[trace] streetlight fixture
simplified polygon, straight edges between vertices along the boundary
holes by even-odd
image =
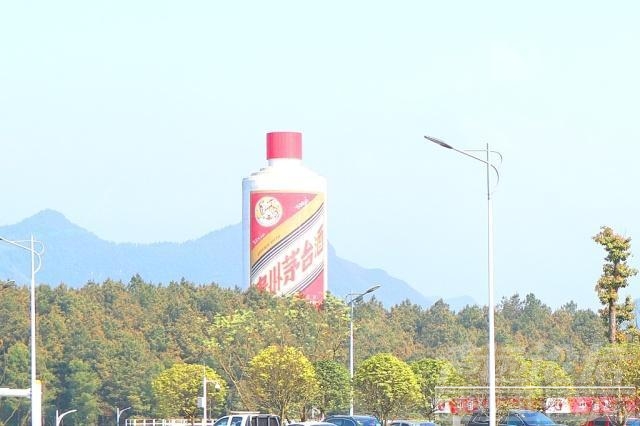
[[[34,239],[32,234],[30,240],[13,241],[0,236],[0,240],[27,251],[31,253],[31,273],[30,296],[30,348],[31,368],[30,379],[31,414],[32,426],[42,426],[41,386],[36,377],[36,321],[35,298],[35,274],[41,269],[41,257],[44,252],[44,244]],[[30,245],[23,245],[23,243],[29,241]],[[40,245],[39,249],[34,248],[36,244]],[[38,261],[36,267],[36,257]]]
[[[56,419],[55,426],[59,426],[61,422],[63,417],[66,415],[77,411],[77,409],[69,410],[61,414],[58,414],[58,410],[56,408]]]
[[[221,389],[220,384],[216,381],[211,380],[207,379],[206,374],[206,369],[203,375],[203,395],[201,399],[201,406],[203,409],[203,416],[202,425],[207,426],[207,383],[213,383],[215,391],[219,391]]]
[[[499,181],[499,173],[497,168],[491,161],[490,154],[496,154],[502,162],[502,155],[496,151],[490,151],[487,143],[485,150],[460,150],[454,147],[440,139],[425,135],[424,138],[443,147],[454,151],[483,163],[486,165],[487,208],[488,250],[488,312],[489,340],[488,344],[489,356],[488,366],[489,398],[489,414],[490,426],[496,426],[496,402],[495,351],[495,323],[494,300],[493,235],[493,220],[491,182],[491,168],[496,173],[496,186]],[[469,152],[486,152],[486,159],[479,158]]]
[[[349,350],[350,358],[349,368],[350,374],[350,379],[353,383],[354,371],[354,335],[353,330],[354,308],[354,304],[363,300],[363,296],[364,296],[375,291],[381,287],[381,285],[374,285],[374,286],[361,293],[350,293],[345,296],[345,301],[348,297],[349,299],[346,305],[350,306],[350,352]],[[353,388],[351,391],[350,408],[349,412],[352,416],[354,413],[354,409]]]
[[[116,408],[116,426],[118,426],[120,425],[119,420],[121,415],[126,411],[132,408],[131,406],[128,407],[121,410],[117,407]]]

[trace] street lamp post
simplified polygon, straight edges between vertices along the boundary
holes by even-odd
[[[126,411],[132,408],[131,406],[128,407],[121,410],[117,407],[116,408],[116,426],[118,426],[120,425],[119,420],[121,415]]]
[[[56,408],[56,419],[55,426],[59,426],[61,422],[63,417],[66,415],[78,411],[75,409],[69,410],[60,414],[58,414],[58,410]]]
[[[353,331],[354,309],[354,304],[357,302],[362,301],[364,295],[371,293],[375,291],[381,287],[380,285],[374,285],[374,286],[361,293],[350,293],[345,296],[345,299],[349,298],[349,301],[347,303],[350,307],[350,347],[349,354],[350,360],[349,365],[350,379],[353,383],[354,371],[354,335]],[[354,408],[353,389],[351,390],[350,407],[350,415],[354,415]]]
[[[1,237],[0,240],[27,251],[31,253],[31,272],[30,295],[30,347],[31,369],[30,377],[31,409],[32,426],[41,426],[42,422],[41,399],[42,399],[40,383],[37,381],[36,374],[36,321],[35,298],[35,274],[41,269],[41,256],[44,252],[44,246],[41,242],[34,239],[33,235],[31,235],[29,247],[20,243],[27,241],[14,241]],[[40,249],[36,251],[35,246],[36,243],[40,245]],[[36,258],[37,256],[38,262],[36,267]]]
[[[495,173],[497,178],[496,185],[499,181],[499,173],[495,165],[491,163],[490,154],[497,154],[501,162],[503,156],[498,152],[489,150],[488,143],[485,150],[460,150],[437,138],[429,136],[424,136],[424,138],[443,147],[454,151],[483,163],[486,165],[487,208],[488,253],[487,259],[488,265],[488,317],[489,337],[488,345],[489,357],[488,364],[489,400],[489,414],[490,426],[496,426],[496,397],[495,356],[495,330],[494,285],[493,234],[493,219],[491,183],[491,168]],[[469,152],[486,152],[486,160],[471,154]]]
[[[212,381],[207,379],[206,374],[206,370],[203,376],[203,392],[202,401],[203,415],[202,426],[207,426],[207,383],[213,383],[216,391],[220,391],[220,384],[216,381]]]

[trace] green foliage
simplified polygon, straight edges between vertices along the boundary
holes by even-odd
[[[224,289],[215,284],[198,285],[182,280],[164,285],[147,283],[137,275],[128,284],[109,280],[75,289],[62,284],[55,287],[41,285],[37,288],[38,376],[44,386],[44,417],[51,420],[56,410],[79,409],[78,413],[65,417],[65,424],[113,424],[115,407],[132,407],[129,416],[156,417],[161,411],[153,391],[152,380],[179,362],[218,370],[228,396],[209,405],[219,412],[259,408],[248,374],[250,361],[269,345],[297,348],[315,367],[319,388],[318,396],[295,405],[286,415],[302,417],[303,404],[334,412],[347,410],[350,385],[346,371],[349,361],[349,308],[342,299],[328,294],[322,306],[315,307],[296,297],[277,297],[256,290]],[[503,300],[496,308],[496,327],[499,385],[574,383],[586,386],[614,381],[638,384],[638,366],[631,361],[640,357],[631,344],[612,362],[619,370],[613,378],[595,374],[594,360],[613,356],[599,349],[606,343],[607,327],[596,312],[579,308],[571,302],[554,311],[529,294],[523,300],[517,295]],[[426,309],[407,301],[387,309],[373,297],[354,305],[354,358],[356,368],[376,354],[387,353],[407,363],[428,358],[447,360],[464,379],[464,385],[487,386],[487,307],[470,305],[456,313],[441,301]],[[29,288],[0,283],[0,387],[28,388],[29,384]],[[3,398],[0,404],[0,424],[24,424],[29,421],[30,401],[19,398]],[[633,342],[633,327],[622,328],[628,343]],[[193,378],[196,391],[201,388],[200,372]],[[408,415],[418,411],[417,403],[403,411]],[[618,309],[617,321],[629,319]],[[357,398],[357,409],[365,408]],[[222,394],[213,394],[210,398],[222,398]]]
[[[2,361],[0,372],[0,387],[6,387],[20,389],[24,389],[30,387],[29,364],[29,347],[19,341],[9,347],[4,354]],[[18,424],[20,419],[26,419],[30,411],[30,401],[22,398],[0,398],[0,424],[4,423],[9,424]]]
[[[554,360],[560,364],[566,372],[573,375],[581,369],[583,359],[591,352],[606,343],[606,326],[598,314],[590,310],[578,310],[576,304],[572,302],[564,305],[552,314],[552,328],[547,339],[549,350],[544,353],[532,354],[541,358]]]
[[[380,353],[365,360],[358,367],[354,376],[354,384],[357,407],[362,412],[371,412],[384,422],[389,419],[397,417],[402,413],[409,411],[412,407],[420,401],[421,395],[417,377],[407,363],[388,353]]]
[[[252,392],[250,388],[245,388],[246,367],[251,359],[263,348],[267,346],[267,342],[274,336],[269,332],[270,326],[263,321],[252,311],[248,309],[238,309],[237,311],[227,314],[219,314],[215,316],[209,332],[211,339],[207,344],[217,363],[224,372],[226,376],[232,384],[234,393],[233,399],[240,399],[240,406],[234,408],[249,408],[252,403],[251,398]]]
[[[627,260],[631,255],[630,247],[631,239],[614,233],[611,228],[603,226],[600,232],[593,237],[594,241],[603,246],[607,253],[603,267],[603,273],[599,279],[595,288],[601,303],[605,306],[600,314],[609,321],[609,342],[613,343],[625,340],[625,336],[620,331],[621,322],[633,320],[633,305],[629,298],[625,304],[619,305],[619,290],[628,286],[628,279],[639,272],[627,264]],[[617,316],[620,311],[620,317]]]
[[[250,361],[247,381],[258,408],[265,411],[278,413],[282,419],[304,417],[305,407],[316,398],[318,391],[318,382],[314,367],[301,351],[293,347],[272,345],[261,351]]]
[[[464,340],[464,334],[461,328],[455,319],[455,314],[451,311],[449,306],[441,299],[437,301],[425,312],[424,319],[425,328],[422,333],[424,346],[428,348],[442,348],[449,345],[462,343]],[[439,355],[445,355],[444,353]]]
[[[436,410],[438,406],[439,401],[449,399],[457,395],[455,392],[438,390],[437,387],[463,386],[464,382],[463,378],[459,375],[455,368],[449,361],[442,359],[425,358],[410,364],[410,365],[417,379],[421,394],[420,403],[421,413],[429,419],[433,419]]]
[[[202,414],[197,402],[199,397],[203,396],[204,379],[205,375],[208,383],[207,388],[207,406],[211,404],[219,413],[219,408],[223,406],[227,392],[227,385],[218,374],[210,368],[192,364],[177,363],[161,373],[152,381],[152,388],[157,404],[158,415],[169,418],[185,417],[192,420]],[[220,385],[217,391],[215,384]]]
[[[69,401],[64,405],[79,410],[71,416],[64,418],[67,424],[79,425],[96,424],[100,413],[99,408],[98,388],[100,383],[98,375],[93,371],[88,363],[82,360],[74,359],[68,364],[68,375],[64,383],[64,391],[60,393],[60,398]]]
[[[342,364],[332,360],[323,360],[315,363],[314,365],[319,385],[319,390],[315,405],[321,412],[321,417],[325,417],[329,413],[334,413],[345,412],[348,408],[350,403],[351,387],[349,372],[347,368]]]
[[[488,320],[486,311],[481,306],[470,306],[468,305],[459,312],[457,316],[457,321],[464,330],[466,330],[466,342],[474,347],[482,346],[486,345],[488,338]]]
[[[562,368],[559,364],[553,361],[537,359],[529,361],[529,382],[531,386],[552,387],[566,387],[574,385],[571,378]]]
[[[410,359],[423,352],[424,347],[416,338],[418,334],[422,332],[423,322],[422,318],[424,312],[422,307],[412,303],[408,300],[404,300],[401,304],[391,307],[389,314],[389,322],[399,340],[394,347],[394,353],[402,359]]]
[[[522,396],[526,401],[525,406],[541,411],[546,408],[546,400],[550,397],[565,397],[573,395],[575,391],[568,389],[556,389],[560,387],[571,387],[573,383],[570,376],[564,371],[560,365],[553,361],[542,360],[538,359],[527,359],[524,364],[526,371],[525,381],[523,385],[532,387],[531,389],[524,391]]]
[[[629,386],[640,387],[640,345],[634,343],[632,344],[610,344],[589,355],[578,379],[580,384],[592,386]]]
[[[618,387],[616,398],[613,406],[617,420],[617,424],[625,424],[626,417],[631,414],[627,410],[629,406],[625,401],[637,401],[640,384],[640,346],[636,343],[629,344],[624,343],[610,344],[601,348],[597,352],[590,354],[581,373],[579,380],[581,384],[587,383],[591,386],[609,386]]]
[[[345,315],[345,304],[328,295],[320,309],[297,297],[278,297],[251,289],[245,293],[247,299],[244,304],[236,303],[230,311],[217,313],[207,331],[209,339],[206,345],[215,363],[224,373],[229,382],[233,385],[231,405],[234,409],[245,409],[254,405],[252,388],[245,387],[249,381],[245,380],[249,361],[265,348],[274,345],[288,346],[300,348],[311,361],[330,359],[342,359],[346,354],[344,343],[348,335],[348,319]]]
[[[496,380],[498,400],[498,416],[502,415],[509,409],[527,407],[538,409],[542,409],[546,397],[557,396],[556,391],[550,393],[538,387],[547,387],[570,386],[574,383],[571,378],[557,362],[531,357],[529,353],[516,346],[498,346],[496,352]],[[461,375],[465,378],[465,385],[488,387],[487,372],[487,347],[478,350],[467,357],[460,370]],[[571,391],[561,391],[562,396],[568,395]],[[527,388],[531,389],[512,389],[512,388]],[[481,393],[486,395],[486,391]]]

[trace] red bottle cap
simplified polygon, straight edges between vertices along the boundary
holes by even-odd
[[[302,159],[302,134],[299,132],[269,132],[267,135],[267,159],[283,158]]]

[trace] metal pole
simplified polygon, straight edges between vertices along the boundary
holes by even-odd
[[[350,407],[349,414],[352,416],[354,413],[354,405],[353,388],[354,366],[354,341],[353,330],[354,308],[353,300],[351,303],[350,316],[350,370],[351,390]]]
[[[489,146],[487,142],[486,149],[487,196],[487,217],[488,239],[488,311],[489,333],[489,414],[490,426],[495,426],[497,414],[496,395],[495,350],[495,319],[494,296],[493,239],[493,222],[492,203],[490,181],[490,169]]]
[[[30,389],[29,389],[31,401],[31,422],[32,426],[42,426],[42,411],[41,404],[42,398],[41,383],[37,380],[36,359],[36,321],[35,274],[40,269],[41,263],[41,256],[45,250],[36,251],[34,245],[36,241],[32,234],[29,246],[20,244],[21,241],[14,241],[1,237],[0,240],[30,252],[31,254],[31,271],[30,294],[30,375]],[[38,265],[36,268],[35,257],[38,256]]]
[[[353,331],[354,311],[354,303],[357,301],[361,301],[364,295],[371,293],[375,291],[381,287],[382,285],[376,284],[365,291],[361,293],[350,293],[345,296],[345,302],[348,297],[351,297],[347,303],[350,305],[350,343],[349,357],[350,359],[349,366],[351,385],[350,411],[349,409],[350,416],[354,414],[353,380],[354,374],[354,335]]]
[[[76,409],[70,410],[67,411],[59,415],[58,412],[57,408],[56,411],[56,419],[55,426],[59,426],[61,422],[63,417],[68,414],[73,413],[77,411]]]
[[[127,410],[131,409],[132,408],[131,406],[121,410],[117,407],[116,408],[116,426],[119,426],[119,421],[121,414]]]
[[[453,150],[461,154],[472,158],[485,164],[487,172],[487,215],[488,249],[487,259],[488,271],[488,324],[489,329],[488,348],[488,365],[489,403],[489,414],[490,426],[496,426],[496,384],[495,361],[495,318],[494,295],[493,226],[493,220],[490,173],[493,168],[499,182],[499,174],[498,169],[490,162],[490,153],[496,154],[502,159],[501,153],[489,150],[489,146],[487,143],[485,150],[486,156],[486,160],[475,156],[464,151],[460,150],[437,138],[429,136],[423,136],[428,140],[437,144],[445,148]]]
[[[202,425],[205,426],[207,425],[207,397],[206,399],[207,391],[207,387],[206,368],[203,374],[203,398],[202,402],[203,414],[203,418]]]
[[[35,276],[36,271],[35,266],[35,259],[34,238],[32,234],[30,239],[31,265],[30,305],[30,326],[31,370],[31,375],[30,379],[31,384],[32,426],[42,426],[41,399],[41,389],[36,382],[36,325]]]

